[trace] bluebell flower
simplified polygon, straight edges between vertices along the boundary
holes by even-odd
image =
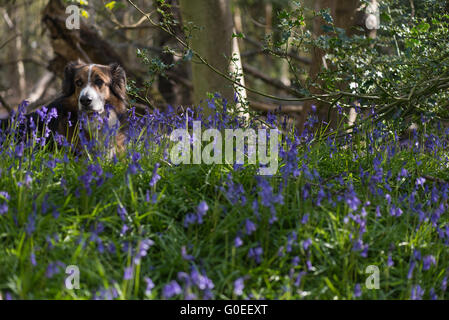
[[[299,287],[301,284],[302,279],[305,274],[306,276],[306,272],[304,271],[300,271],[302,272],[299,272],[295,280],[294,286],[295,285],[297,287]]]
[[[158,163],[156,163],[153,170],[152,177],[149,184],[151,187],[155,186],[157,182],[161,179],[161,177],[157,172],[157,171],[160,166],[160,164]]]
[[[425,271],[430,269],[431,265],[436,265],[436,261],[434,256],[432,255],[426,255],[428,256],[424,256],[423,261],[423,270]]]
[[[126,280],[131,280],[133,276],[133,267],[131,266],[125,268],[124,273],[123,279]]]
[[[186,246],[182,246],[181,250],[182,258],[185,260],[190,261],[194,260],[194,257],[191,255],[187,254],[187,251]]]
[[[447,287],[447,276],[445,276],[442,281],[441,284],[441,289],[444,293],[446,291]]]
[[[8,204],[5,202],[4,202],[0,204],[0,215],[3,215],[8,212]]]
[[[434,288],[431,288],[429,293],[431,301],[432,300],[438,300],[438,297],[435,292]]]
[[[351,185],[348,191],[345,196],[345,200],[347,204],[352,211],[356,211],[360,205],[361,203],[361,202],[357,196],[352,185]]]
[[[422,186],[424,186],[424,184],[426,181],[427,180],[423,177],[418,178],[416,179],[416,183],[415,183],[417,187]]]
[[[192,280],[193,284],[194,284],[201,290],[210,290],[214,288],[214,285],[211,279],[210,279],[204,274],[199,273],[196,268],[192,268],[191,275],[190,273],[190,277]]]
[[[193,224],[197,222],[197,215],[190,213],[186,215],[184,219],[184,223],[183,224],[186,229],[190,224]]]
[[[251,235],[255,230],[256,232],[256,226],[250,219],[246,219],[245,222],[245,227],[246,233],[247,235]]]
[[[415,261],[411,261],[409,269],[407,276],[407,279],[411,280],[409,279],[411,279],[413,275],[413,271],[415,267],[416,263]]]
[[[150,239],[145,239],[141,241],[140,241],[137,252],[134,258],[134,263],[136,264],[140,264],[141,259],[146,256],[149,249],[154,243],[155,242]]]
[[[241,277],[234,281],[234,291],[233,291],[235,295],[240,296],[243,294],[244,284],[244,279],[245,278]]]
[[[302,246],[303,244],[303,248],[306,252],[307,251],[312,243],[312,241],[309,237],[308,239],[304,240]]]
[[[120,204],[117,208],[117,212],[119,216],[122,221],[126,221],[127,212],[125,208],[121,205]]]
[[[308,223],[309,219],[309,214],[307,213],[305,214],[304,215],[301,220],[301,224],[302,224],[304,225]]]
[[[403,211],[401,208],[397,207],[394,205],[392,205],[390,209],[390,215],[394,217],[398,217],[402,215]]]
[[[152,290],[155,286],[151,278],[147,277],[144,277],[144,281],[146,282],[146,286],[145,293],[147,295],[151,295]]]
[[[411,294],[411,300],[422,300],[423,294],[424,296],[424,291],[421,287],[420,285],[414,285],[416,286],[412,287]]]
[[[263,251],[262,247],[258,246],[259,247],[250,248],[249,251],[248,256],[256,261],[256,263],[260,264],[261,262],[261,257],[263,253]]]
[[[392,256],[390,253],[388,256],[387,265],[388,267],[392,267],[394,264],[392,257]]]
[[[299,264],[300,260],[299,256],[295,256],[292,260],[292,262],[291,262],[293,266],[297,266]]]
[[[4,191],[0,191],[0,197],[4,198],[4,199],[9,201],[10,200],[10,196],[8,192]]]
[[[356,297],[356,298],[361,296],[362,294],[361,286],[358,282],[355,286],[354,291],[354,297]]]
[[[164,286],[163,290],[163,294],[164,298],[168,299],[176,295],[177,295],[181,294],[182,290],[178,283],[174,280]]]
[[[202,224],[203,220],[202,219],[208,210],[209,208],[206,202],[205,201],[201,201],[197,208],[197,222],[200,224]]]
[[[236,236],[236,238],[234,240],[234,245],[236,248],[240,247],[243,243],[242,239],[238,236]]]

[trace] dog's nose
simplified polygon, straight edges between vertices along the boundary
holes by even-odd
[[[93,100],[89,97],[87,96],[83,96],[80,98],[80,102],[82,106],[86,107],[90,106],[90,105],[92,101]]]

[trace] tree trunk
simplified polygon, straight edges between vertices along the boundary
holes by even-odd
[[[349,37],[355,33],[352,27],[356,24],[355,18],[356,16],[356,11],[359,0],[319,0],[315,2],[315,10],[318,11],[326,8],[330,8],[332,16],[334,20],[334,25],[339,28],[345,29]],[[305,122],[309,113],[310,113],[312,105],[316,105],[317,109],[317,114],[319,121],[329,123],[329,128],[335,129],[338,124],[338,115],[335,109],[330,109],[329,105],[321,103],[313,103],[309,102],[304,105],[304,110],[302,118],[299,124],[300,130],[303,130]],[[325,52],[315,47],[312,52],[312,62],[309,76],[314,82],[322,68],[327,68],[324,59]],[[323,21],[315,18],[313,28],[315,37],[317,38],[323,33],[322,29]],[[317,82],[317,87],[311,88],[311,92],[317,94],[322,93],[319,87],[321,83]]]
[[[19,100],[21,101],[25,99],[26,91],[27,84],[26,83],[25,69],[23,61],[22,42],[22,37],[17,26],[19,24],[20,16],[17,11],[18,9],[13,6],[12,7],[9,15],[6,9],[3,12],[3,17],[11,33],[15,33],[17,35],[15,39],[15,46],[11,48],[13,57],[16,57],[17,61],[16,65],[18,94],[19,94]]]
[[[229,0],[180,0],[180,8],[184,26],[188,28],[195,27],[191,34],[191,38],[188,40],[193,50],[197,52],[211,65],[223,73],[228,74],[230,70],[230,60],[232,56],[232,42],[233,22]],[[233,85],[228,81],[203,64],[199,63],[192,61],[192,75],[194,90],[193,101],[197,105],[207,97],[206,93],[219,93],[225,98],[229,100],[233,99],[234,94]],[[213,113],[212,109],[207,110],[204,105],[204,111],[207,115]]]

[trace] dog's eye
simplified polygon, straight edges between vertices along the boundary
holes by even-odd
[[[95,84],[99,87],[101,87],[102,86],[104,82],[100,79],[96,79],[95,82]]]
[[[78,80],[75,82],[76,86],[81,87],[83,84],[82,80]]]

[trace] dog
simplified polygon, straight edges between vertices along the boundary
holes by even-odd
[[[119,64],[115,63],[109,65],[93,64],[86,64],[79,60],[77,61],[69,62],[64,69],[64,76],[62,84],[62,93],[53,101],[46,105],[47,110],[56,109],[57,116],[51,119],[47,125],[53,136],[62,135],[70,142],[74,141],[74,138],[80,126],[73,125],[84,117],[90,120],[93,116],[100,117],[107,115],[107,123],[110,128],[115,126],[119,129],[115,139],[116,145],[112,147],[111,153],[120,152],[124,150],[126,134],[124,129],[126,120],[127,111],[126,74],[123,68]],[[38,123],[43,121],[38,118],[40,114],[39,110],[25,116],[29,119],[32,118],[32,122]]]

